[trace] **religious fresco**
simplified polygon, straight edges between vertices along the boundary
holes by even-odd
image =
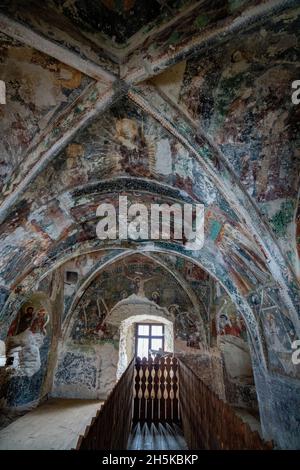
[[[6,98],[10,106],[1,106],[0,115],[3,137],[0,143],[1,158],[0,169],[0,187],[2,188],[5,182],[20,163],[24,161],[29,148],[33,145],[43,131],[54,122],[57,117],[82,91],[91,80],[74,69],[29,47],[25,46],[1,33],[0,37],[1,43],[0,73],[6,84]]]
[[[223,302],[218,308],[215,321],[217,335],[223,336],[227,335],[234,336],[241,339],[247,343],[247,335],[246,326],[244,321],[242,317],[237,313],[235,305],[228,298],[224,298]]]
[[[296,331],[288,311],[284,307],[281,302],[279,289],[275,287],[263,287],[251,296],[250,300],[259,319],[265,338],[268,360],[270,369],[275,372],[284,375],[288,374],[293,377],[300,377],[300,366],[292,363],[290,354],[292,342],[298,339]]]
[[[214,294],[213,307],[214,315],[211,321],[211,331],[212,343],[220,351],[223,365],[224,388],[226,399],[232,405],[254,411],[258,412],[258,405],[253,373],[253,368],[249,346],[247,328],[243,317],[238,311],[236,306],[229,297],[223,288],[218,283],[214,287]]]
[[[179,63],[153,79],[154,85],[171,99],[178,109],[183,108],[196,125],[200,124],[203,129],[217,145],[232,170],[248,192],[257,202],[263,217],[267,218],[282,249],[297,271],[298,259],[294,247],[295,213],[297,202],[299,171],[298,159],[299,107],[293,105],[291,98],[291,83],[298,78],[299,50],[297,33],[299,9],[291,12],[281,14],[265,21],[263,25],[249,29],[241,33],[231,41],[214,48],[213,54],[209,49],[191,59]],[[288,64],[279,64],[284,59]]]
[[[52,241],[62,238],[62,244],[69,233],[73,233],[69,243],[80,243],[95,237],[95,214],[97,206],[110,188],[117,200],[116,194],[127,189],[141,195],[148,192],[166,194],[178,191],[178,196],[187,198],[191,197],[210,206],[206,213],[205,222],[206,242],[213,250],[216,246],[222,252],[231,274],[243,289],[242,272],[251,269],[249,261],[249,249],[244,256],[245,245],[254,243],[248,235],[242,239],[238,233],[241,229],[234,214],[219,191],[209,185],[182,145],[171,136],[154,120],[125,100],[122,104],[114,107],[104,116],[96,120],[76,137],[56,159],[32,184],[26,192],[17,212],[17,218],[24,220],[22,232],[15,233],[15,245],[12,258],[12,244],[3,245],[3,269],[0,273],[7,283],[11,282],[16,263],[29,264],[36,244],[42,243],[43,250],[50,251],[48,256],[55,255],[51,251]],[[250,272],[246,287],[247,292],[253,284],[266,278],[265,272],[256,279],[256,273]],[[96,194],[88,184],[87,189],[71,190],[72,186],[84,185],[95,182],[102,196]],[[3,236],[15,226],[16,220],[7,220],[2,229]],[[151,187],[151,181],[159,181],[169,185],[164,188],[156,186]],[[230,247],[236,242],[243,243],[242,249],[237,249],[233,253]],[[259,262],[258,256],[254,255],[252,262],[254,266]],[[160,203],[158,194],[151,200]],[[61,195],[62,188],[71,188]],[[76,219],[76,233],[72,230]],[[233,236],[235,241],[229,242]],[[110,180],[112,177],[121,179]],[[42,201],[47,203],[40,206]]]
[[[78,242],[95,237],[95,222],[82,223],[85,217],[94,218],[97,203],[101,200],[90,196],[84,191],[76,191],[72,195],[66,194],[54,199],[44,207],[38,208],[39,201],[58,194],[65,185],[82,184],[92,181],[101,174],[101,178],[115,174],[119,176],[130,173],[130,178],[141,176],[140,172],[143,167],[143,175],[155,179],[160,178],[166,182],[187,190],[193,197],[205,199],[212,196],[207,189],[201,188],[203,183],[193,165],[181,166],[187,157],[181,146],[164,133],[156,123],[125,103],[125,107],[112,110],[110,118],[102,118],[89,127],[72,143],[68,145],[65,152],[58,156],[55,164],[47,169],[47,182],[44,174],[37,178],[25,196],[19,217],[23,214],[27,219],[22,237],[16,235],[16,246],[21,245],[19,255],[14,249],[14,255],[9,264],[11,245],[6,249],[3,258],[6,267],[2,274],[8,283],[13,276],[13,267],[19,262],[29,262],[34,251],[31,235],[32,231],[36,239],[41,237],[44,249],[51,247],[51,241],[67,234],[72,229],[75,217],[80,224],[80,232],[72,238],[73,244],[75,237]],[[206,212],[205,227],[208,241],[217,246],[222,252],[231,274],[244,290],[245,281],[242,274],[251,268],[249,261],[249,249],[244,256],[242,249],[238,249],[231,254],[231,248],[235,242],[230,242],[230,238],[234,237],[245,246],[245,242],[235,235],[240,229],[232,219],[226,224],[230,213],[221,196],[214,196],[222,205],[223,211],[216,207]],[[248,292],[252,285],[266,278],[265,272],[258,277],[250,271],[245,288]],[[132,180],[121,179],[117,189],[121,190],[127,183],[132,185]],[[128,165],[127,155],[136,160],[136,165]],[[140,186],[144,191],[149,191],[149,181]],[[9,224],[3,227],[4,233],[11,229]],[[259,262],[258,257],[254,255],[253,266]],[[104,136],[98,132],[101,121]],[[192,171],[191,176],[184,176],[185,171]],[[161,159],[162,155],[169,161],[165,164]],[[132,117],[128,119],[123,117],[129,112]],[[193,180],[196,182],[193,187],[188,184]],[[113,119],[113,136],[110,124]],[[253,240],[245,240],[249,244]]]
[[[293,107],[288,91],[293,80],[297,79],[296,70],[299,53],[296,47],[297,43],[296,30],[297,14],[291,15],[284,14],[266,22],[262,28],[245,32],[221,47],[215,48],[213,54],[209,51],[203,53],[200,62],[197,56],[185,62],[178,104],[184,107],[193,119],[200,120],[201,124],[218,143],[223,153],[251,195],[261,202],[284,197],[295,196],[297,167],[295,152],[297,147],[292,145],[296,138],[298,126],[297,115],[299,111]],[[278,65],[278,61],[283,55],[290,58],[289,67]],[[280,154],[276,149],[281,141]],[[235,115],[233,127],[231,116]],[[270,40],[261,40],[268,36]],[[159,76],[155,80],[159,85]]]
[[[115,305],[127,299],[151,301],[174,319],[176,345],[186,357],[190,354],[207,377],[213,375],[212,364],[216,358],[220,387],[229,403],[247,408],[254,405],[253,370],[260,397],[263,425],[284,444],[295,441],[299,428],[294,429],[288,417],[299,416],[299,370],[291,362],[291,343],[297,336],[299,296],[297,256],[298,218],[297,210],[299,107],[291,107],[290,83],[298,77],[298,30],[299,9],[270,2],[214,0],[194,3],[187,1],[147,2],[103,0],[97,4],[80,0],[31,2],[32,8],[17,0],[5,1],[2,10],[40,35],[39,48],[49,49],[47,55],[21,43],[1,35],[3,58],[0,68],[7,84],[9,106],[1,108],[5,130],[0,176],[6,182],[0,198],[3,205],[0,234],[0,337],[20,351],[26,349],[32,360],[12,376],[1,396],[7,406],[21,406],[41,398],[47,370],[54,373],[55,392],[59,397],[98,398],[113,388],[119,345],[119,330],[107,320]],[[205,204],[205,244],[200,253],[190,253],[177,243],[100,241],[96,237],[96,210],[100,202],[116,202],[120,194],[148,203],[173,200],[196,200]],[[85,291],[84,281],[115,253],[140,248],[168,268],[138,256],[105,267]],[[23,303],[37,288],[49,296],[53,310]],[[54,47],[70,66],[52,58],[48,40]],[[48,365],[52,334],[57,364]],[[55,311],[55,335],[47,315]],[[135,12],[141,12],[144,23],[140,30]],[[110,26],[117,16],[117,32]],[[281,419],[290,432],[277,425]],[[248,347],[253,348],[253,369]],[[105,248],[104,254],[88,254]],[[223,284],[226,294],[212,278]],[[181,12],[183,5],[192,7]]]
[[[119,113],[119,116],[114,116],[115,121],[113,126],[116,130],[112,140],[118,141],[119,148],[117,153],[119,158],[123,151],[126,153],[126,147],[131,148],[133,144],[136,151],[136,157],[138,161],[137,168],[137,175],[143,166],[144,174],[149,174],[146,172],[152,171],[151,166],[151,156],[153,152],[153,138],[150,131],[149,134],[146,129],[147,125],[140,124],[140,120],[133,115],[133,111],[128,107],[125,113]],[[75,163],[77,158],[82,162],[83,157],[88,154],[84,153],[81,146],[81,142],[75,142],[69,145],[69,149],[66,150],[66,154],[70,156],[70,160],[66,165],[70,170],[74,170],[71,178],[63,180],[63,184],[72,184],[72,180],[83,184],[88,181],[91,175],[96,175],[95,168],[93,166],[90,172],[86,169],[85,164],[80,163]],[[175,172],[178,185],[180,184],[188,190],[192,190],[196,195],[198,197],[204,199],[208,197],[207,190],[205,195],[204,192],[199,190],[200,185],[198,182],[193,189],[190,187],[193,186],[192,181],[199,181],[198,174],[196,174],[194,167],[194,163],[190,163],[191,160],[185,148],[180,150],[184,155],[179,159],[180,163],[176,168]],[[38,198],[36,196],[38,193],[38,188],[44,188],[48,190],[50,186],[54,189],[53,194],[59,192],[59,188],[56,184],[57,176],[59,165],[55,169],[51,179],[46,184],[42,177],[37,186],[33,186],[33,190],[31,194],[27,194],[27,199],[23,201],[21,207],[23,210],[23,216],[27,217],[29,210],[29,206],[34,200],[37,205]],[[60,201],[59,203],[55,203],[49,212],[49,216],[52,212],[57,212],[57,224],[60,224],[63,219],[66,220],[66,214],[62,207],[63,203]],[[44,221],[40,220],[40,223],[30,222],[29,226],[26,229],[42,234],[44,224],[47,226],[49,217],[46,210],[45,216],[46,220]],[[178,142],[171,143],[167,144],[165,141],[162,145],[164,151],[163,154],[167,154],[166,149],[168,146],[172,149],[179,146]],[[44,244],[50,244],[49,235],[46,229],[46,234],[42,235]],[[187,71],[184,77],[184,86],[189,87],[189,72]],[[206,27],[206,23],[200,20],[194,26],[201,29]],[[107,145],[110,152],[113,144],[107,138],[104,146]],[[218,7],[214,4],[211,9],[216,11],[217,18],[223,18],[218,13]],[[26,262],[31,258],[34,248],[28,255],[23,254]],[[63,226],[63,231],[64,233],[71,227],[70,222]],[[238,279],[239,275],[235,268],[231,275]],[[126,156],[121,157],[121,159],[126,168]],[[145,153],[148,155],[148,161],[146,166],[144,157]],[[97,147],[98,141],[91,141],[90,146],[93,144]],[[213,228],[212,231],[212,237],[218,231]],[[182,177],[179,172],[184,168],[184,176]],[[157,128],[154,128],[153,135],[157,135]],[[183,106],[185,100],[182,98],[180,102]],[[219,222],[218,220],[217,223],[213,223],[213,227],[216,227]],[[180,96],[184,96],[186,92],[182,91]],[[207,77],[207,83],[213,82]],[[109,167],[106,174],[111,174]],[[42,214],[39,212],[38,216],[42,219]],[[8,253],[5,253],[4,259],[8,257]],[[42,198],[46,192],[44,189],[44,194],[40,193]],[[56,233],[52,236],[57,237],[59,233]],[[189,64],[197,58],[187,62]],[[24,259],[20,254],[20,261]],[[210,19],[214,19],[213,13]],[[105,176],[105,170],[101,173]],[[101,172],[102,168],[99,168],[99,173]],[[189,69],[193,69],[192,64]],[[24,239],[26,239],[26,234],[24,234]],[[123,106],[119,106],[119,108],[123,108]],[[165,162],[163,165],[165,170]],[[35,220],[35,216],[31,219]],[[143,132],[140,131],[143,127]],[[103,149],[103,144],[100,145]],[[67,159],[63,158],[64,162]],[[120,114],[124,114],[121,117]],[[161,159],[157,159],[158,162]],[[291,28],[290,24],[288,27]],[[248,287],[245,288],[249,290]],[[23,247],[22,250],[24,252]]]
[[[168,310],[175,319],[174,324],[174,331],[175,343],[178,349],[178,340],[176,344],[176,340],[178,339],[185,342],[186,347],[196,349],[202,349],[203,343],[202,339],[203,335],[202,329],[203,325],[199,320],[198,314],[192,310],[190,311],[182,311],[178,305],[174,304],[169,306]]]
[[[58,155],[54,163],[48,166],[40,177],[39,175],[24,196],[24,205],[26,199],[26,209],[36,212],[39,220],[43,213],[38,209],[42,201],[58,198],[60,206],[64,206],[67,201],[73,206],[76,200],[76,191],[72,193],[72,188],[89,183],[94,183],[124,176],[149,179],[170,185],[183,191],[197,201],[215,207],[220,206],[220,217],[223,211],[223,219],[230,217],[235,221],[236,217],[229,207],[218,189],[212,187],[194,162],[191,155],[184,146],[180,143],[149,115],[138,109],[129,100],[123,99],[116,105],[111,106],[110,110],[102,116],[96,119],[84,130],[78,133],[65,150]],[[58,197],[63,189],[68,192],[65,196]]]
[[[174,14],[182,4],[190,3],[186,0],[175,1],[169,0],[163,4],[156,0],[149,0],[145,2],[134,0],[102,0],[97,3],[90,1],[81,1],[75,0],[67,3],[62,1],[51,2],[75,24],[82,28],[91,32],[100,30],[102,34],[109,37],[113,43],[117,45],[126,43],[128,39],[140,30],[142,24],[157,21],[162,17],[164,18],[172,12]]]
[[[246,295],[257,287],[269,281],[270,275],[265,255],[259,248],[255,246],[254,240],[245,229],[241,227],[237,228],[226,223],[221,228],[219,233],[214,243],[219,247],[220,251],[227,266],[228,271],[235,280],[241,291]]]
[[[201,316],[208,322],[209,317],[208,313],[210,306],[212,283],[209,274],[196,264],[182,258],[170,255],[160,253],[156,255],[158,259],[163,261],[168,264],[172,265],[174,270],[175,270],[182,275],[183,279],[185,279],[192,288],[195,294],[198,299],[199,304],[199,308],[201,312]]]
[[[55,375],[55,384],[57,388],[60,386],[66,387],[70,386],[72,387],[76,386],[84,385],[86,389],[95,389],[97,385],[97,369],[94,362],[92,358],[83,356],[83,355],[77,353],[67,352],[61,361]]]
[[[44,308],[39,309],[36,313],[34,306],[30,305],[23,309],[18,313],[17,318],[13,322],[8,332],[8,337],[16,336],[28,329],[33,333],[41,333],[46,335],[46,327],[49,322],[49,316]]]
[[[97,38],[90,38],[85,32],[78,28],[68,20],[68,17],[63,15],[61,9],[59,12],[57,1],[47,0],[42,4],[37,0],[30,0],[30,8],[21,0],[3,0],[1,6],[2,11],[6,13],[8,17],[16,18],[31,30],[41,35],[42,38],[48,38],[55,44],[63,47],[67,56],[69,52],[77,51],[82,59],[92,60],[96,64],[102,65],[113,72],[117,72],[117,65],[110,59],[108,54],[101,47]],[[103,36],[103,42],[105,42],[105,36]]]
[[[111,342],[117,346],[119,338],[118,332],[118,328],[106,323],[105,321],[107,314],[104,308],[96,307],[92,307],[93,302],[91,301],[86,307],[84,306],[78,315],[72,330],[72,340],[76,343],[97,342],[95,343],[106,342]]]
[[[80,282],[88,273],[92,271],[98,261],[105,257],[105,251],[101,251],[82,255],[75,258],[75,260],[72,260],[64,264],[64,287],[63,291],[64,297],[64,306],[66,310]]]
[[[7,369],[9,380],[1,390],[1,400],[5,406],[21,406],[39,399],[41,389],[47,370],[47,365],[51,339],[50,316],[44,307],[38,302],[27,303],[21,308],[9,329],[6,344]]]
[[[142,299],[147,299],[157,303],[162,308],[166,308],[176,319],[175,323],[176,335],[182,335],[183,340],[192,341],[191,334],[196,335],[199,342],[202,332],[198,333],[202,328],[199,318],[199,313],[193,313],[193,307],[190,300],[173,277],[153,261],[134,255],[121,262],[112,264],[109,268],[104,269],[90,285],[80,300],[73,314],[76,319],[73,325],[71,335],[73,342],[84,342],[118,341],[117,331],[107,322],[111,310],[117,303],[134,295]]]
[[[166,22],[176,15],[184,7],[194,2],[191,0],[168,0],[162,3],[157,0],[148,0],[144,2],[140,0],[101,0],[97,3],[92,0],[70,0],[67,2],[60,0],[46,0],[45,4],[48,14],[52,17],[55,26],[55,20],[60,26],[65,25],[65,28],[72,37],[76,31],[84,37],[84,33],[88,33],[88,37],[92,38],[95,43],[108,43],[110,47],[125,47],[126,43],[131,43],[130,39],[140,32],[142,38],[146,35],[149,30],[159,27],[161,23]],[[3,1],[7,13],[16,15],[15,9],[19,7],[18,13],[24,22],[32,24],[38,29],[39,24],[34,23],[34,17],[32,14],[35,8],[41,7],[39,1],[31,1],[32,6],[27,13],[20,3],[15,1],[9,2]],[[57,34],[55,27],[49,28],[49,34],[56,32],[55,37],[60,38]],[[41,16],[43,19],[45,14],[42,8]]]
[[[124,175],[149,177],[170,183],[175,182],[175,176],[171,174],[176,172],[175,165],[178,166],[178,178],[184,178],[183,170],[179,165],[185,154],[184,148],[162,129],[158,123],[141,111],[137,110],[128,100],[123,100],[121,104],[112,107],[109,112],[97,119],[85,130],[80,132],[59,156],[54,165],[47,168],[47,172],[43,175],[43,179],[46,177],[50,184],[50,192],[47,197],[59,193],[61,187],[72,187],[89,182]],[[37,197],[42,199],[46,193],[44,188],[39,184],[39,177],[31,189]]]
[[[147,57],[147,61],[153,68],[159,70],[171,67],[174,62],[176,63],[176,54],[181,51],[180,57],[185,56],[184,50],[187,44],[192,48],[197,49],[197,39],[204,36],[206,42],[206,36],[218,26],[220,29],[220,35],[225,33],[224,23],[229,19],[233,21],[247,8],[256,4],[256,0],[240,1],[235,1],[212,0],[201,2],[193,2],[193,8],[188,10],[174,21],[165,24],[164,28],[158,27],[156,31],[150,31],[149,35],[140,33],[139,38],[140,40],[135,48],[129,48],[129,53],[123,77],[124,79],[139,76],[144,77],[147,73],[147,67],[141,62],[140,57]]]
[[[79,300],[75,309],[70,311],[72,318],[66,317],[64,328],[64,340],[60,342],[57,364],[54,375],[54,396],[84,396],[94,398],[107,393],[111,388],[116,377],[116,365],[120,347],[120,324],[130,316],[131,312],[138,312],[141,316],[147,311],[156,316],[159,322],[162,317],[174,323],[174,338],[176,351],[190,351],[194,354],[202,349],[205,343],[203,321],[200,315],[202,311],[195,294],[192,301],[182,287],[167,270],[158,264],[155,260],[136,254],[120,260],[103,269],[87,288]],[[182,272],[199,281],[208,283],[209,278],[203,271],[186,262],[182,267]],[[86,266],[92,262],[92,255],[84,256],[76,261],[77,273],[88,273]],[[75,269],[75,261],[66,264],[66,269]],[[115,314],[116,307],[120,313]],[[93,262],[99,261],[96,256]],[[68,371],[65,370],[68,363]]]

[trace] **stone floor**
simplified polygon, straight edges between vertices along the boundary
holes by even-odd
[[[133,428],[128,445],[128,450],[188,450],[187,444],[185,440],[181,429],[175,424],[171,425],[167,424],[162,424],[154,425],[153,423],[149,425],[137,423]]]
[[[16,420],[18,419],[25,414],[31,410],[25,410],[27,411],[21,410],[22,411],[8,410],[4,410],[0,408],[0,430],[6,427]]]
[[[19,418],[0,431],[0,450],[59,450],[75,448],[79,435],[84,433],[85,429],[103,402],[91,400],[79,400],[51,399],[38,407]]]

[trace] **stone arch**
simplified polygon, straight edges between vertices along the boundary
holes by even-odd
[[[132,295],[127,298],[117,303],[110,313],[112,314],[107,321],[118,325],[120,334],[119,347],[119,358],[117,370],[117,378],[120,377],[130,362],[134,355],[134,330],[133,328],[136,323],[143,322],[155,323],[156,322],[163,323],[165,326],[165,350],[169,352],[174,352],[174,334],[173,327],[174,319],[166,309],[160,307],[153,302],[146,299],[141,299],[134,295]]]
[[[121,260],[125,260],[138,252],[126,251],[105,263],[95,267],[84,280],[75,294],[71,304],[66,314],[63,326],[63,337],[68,337],[68,330],[70,329],[70,325],[73,312],[85,291],[93,281],[101,272],[105,268]],[[159,266],[171,274],[171,275],[177,282],[190,299],[195,310],[197,310],[197,304],[200,300],[201,305],[205,306],[204,302],[199,297],[196,299],[195,295],[191,289],[185,284],[183,279],[163,262],[151,256],[151,253],[142,252],[144,253],[140,253],[141,256],[152,260]],[[205,326],[202,317],[199,317],[202,327],[203,335],[202,340],[204,345],[208,344]]]
[[[265,356],[262,345],[260,332],[258,331],[257,322],[250,305],[235,283],[235,280],[230,278],[228,273],[222,264],[219,264],[218,259],[211,257],[211,253],[205,246],[202,250],[196,253],[192,252],[183,252],[180,248],[171,243],[159,242],[156,243],[142,242],[138,244],[138,250],[136,243],[131,243],[129,247],[112,248],[112,254],[103,262],[108,265],[114,257],[114,252],[116,257],[123,256],[123,252],[134,253],[169,253],[189,260],[208,272],[212,277],[219,282],[230,296],[245,319],[253,348],[252,349],[258,360],[265,369],[266,367]],[[43,277],[58,266],[60,266],[69,259],[74,258],[80,254],[86,253],[99,250],[109,250],[111,247],[109,243],[104,246],[97,240],[87,242],[72,246],[72,249],[68,249],[63,257],[58,262],[55,258],[43,268],[44,272]],[[3,317],[7,319],[12,313],[18,296],[14,292],[8,300],[3,311]],[[27,292],[23,294],[24,298],[32,293],[36,287],[37,283],[37,279],[32,278]]]

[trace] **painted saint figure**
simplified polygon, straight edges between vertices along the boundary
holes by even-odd
[[[41,333],[46,336],[46,327],[49,322],[49,316],[44,308],[41,308],[34,316],[31,323],[30,330],[34,333]]]
[[[21,333],[31,326],[32,321],[34,316],[34,309],[32,306],[28,306],[30,307],[27,307],[24,313],[20,311],[16,318],[12,323],[10,327],[8,332],[8,336],[15,336]]]
[[[44,308],[40,308],[35,314],[33,306],[28,306],[24,312],[21,311],[17,316],[16,320],[12,324],[8,332],[7,351],[8,363],[15,376],[24,376],[31,377],[40,369],[41,365],[40,350],[47,332],[46,327],[49,322],[49,316]]]

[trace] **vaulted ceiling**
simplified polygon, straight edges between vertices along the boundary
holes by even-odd
[[[140,250],[168,255],[190,257],[221,282],[247,318],[255,339],[257,332],[251,306],[251,294],[267,284],[281,292],[280,309],[299,329],[299,294],[296,225],[299,179],[299,108],[292,105],[290,92],[292,81],[299,78],[299,25],[300,11],[296,1],[133,1],[54,1],[39,2],[2,1],[0,14],[1,48],[0,73],[6,83],[8,105],[1,106],[1,206],[1,260],[0,271],[2,302],[5,306],[3,324],[7,325],[18,294],[32,291],[46,274],[69,260],[86,252],[107,249],[113,259],[120,252]],[[95,236],[96,208],[101,201],[115,200],[119,192],[140,198],[143,202],[186,201],[202,202],[206,207],[205,245],[199,254],[186,253],[182,246],[164,244],[100,242]],[[136,162],[132,165],[131,152],[136,154]]]

